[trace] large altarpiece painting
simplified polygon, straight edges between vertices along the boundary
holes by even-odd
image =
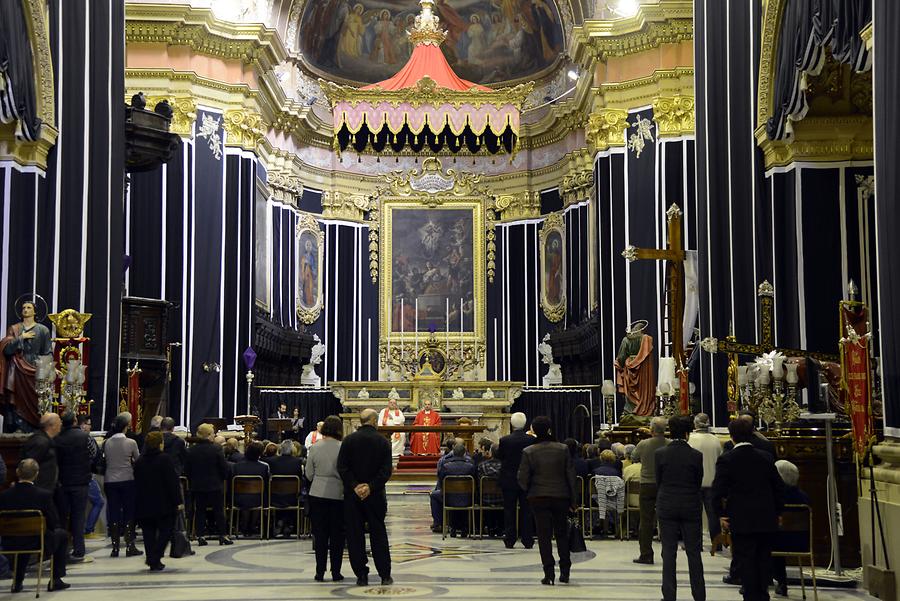
[[[386,379],[410,377],[424,362],[426,354],[434,369],[449,380],[480,375],[484,365],[486,267],[494,262],[493,222],[494,198],[477,185],[478,177],[449,170],[444,174],[439,159],[427,159],[421,171],[391,174],[388,186],[373,196],[370,214],[370,239],[379,243],[370,247],[373,280],[379,279],[381,366]]]

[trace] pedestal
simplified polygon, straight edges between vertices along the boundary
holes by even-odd
[[[563,380],[560,365],[555,363],[551,363],[547,374],[543,378],[543,386],[546,387],[563,385]]]
[[[312,386],[317,388],[321,387],[321,379],[315,372],[315,365],[308,364],[303,366],[303,370],[301,376],[301,385],[306,386]]]

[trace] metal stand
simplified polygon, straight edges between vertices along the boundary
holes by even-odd
[[[836,416],[836,413],[823,413],[813,414],[805,413],[801,415],[801,419],[825,422],[826,444],[826,458],[828,471],[827,498],[832,550],[832,566],[835,576],[843,576],[843,570],[841,565],[838,532],[837,489],[833,457],[833,440],[832,423]]]

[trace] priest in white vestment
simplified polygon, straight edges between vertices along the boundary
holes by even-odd
[[[378,421],[378,426],[400,426],[405,424],[405,417],[402,411],[398,407],[396,398],[389,398],[387,407],[381,410]],[[397,458],[404,452],[406,437],[405,433],[395,432],[391,436],[392,456],[396,462]]]
[[[324,424],[324,421],[319,421],[316,426],[316,429],[310,432],[306,437],[304,445],[307,450],[308,451],[312,445],[321,440],[322,438],[321,430]]]

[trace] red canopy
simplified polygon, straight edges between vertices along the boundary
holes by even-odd
[[[416,87],[417,83],[426,76],[433,80],[439,87],[460,91],[467,91],[473,88],[480,91],[491,92],[490,88],[461,79],[453,71],[439,47],[431,44],[420,44],[415,46],[410,58],[404,67],[392,77],[381,82],[362,87],[362,91],[378,88],[384,90],[396,90]]]

